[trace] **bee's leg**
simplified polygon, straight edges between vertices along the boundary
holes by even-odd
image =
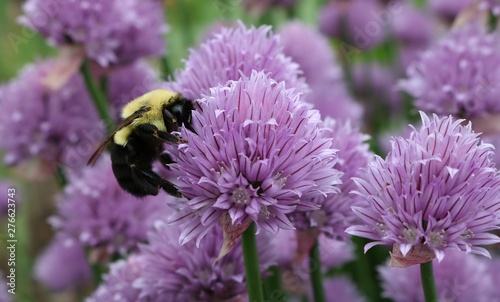
[[[167,108],[163,108],[162,113],[165,126],[167,130],[167,132],[177,131],[178,129],[178,124],[177,119]]]
[[[155,172],[146,170],[142,170],[141,172],[145,178],[150,183],[157,186],[162,188],[169,194],[176,197],[182,197],[182,195],[175,186],[170,182],[164,179],[157,174]]]
[[[158,131],[158,134],[157,134],[159,138],[167,142],[177,144],[181,143],[186,142],[186,141],[177,136],[174,135],[167,132],[162,131]]]
[[[163,131],[157,130],[159,129],[155,126],[150,124],[141,124],[136,127],[136,130],[139,135],[145,139],[152,138],[158,138],[164,140],[164,141],[178,144],[179,143],[183,141],[178,137],[172,134]]]
[[[163,166],[166,166],[170,164],[175,163],[175,162],[170,155],[171,154],[165,153],[163,153],[159,155],[159,159]]]

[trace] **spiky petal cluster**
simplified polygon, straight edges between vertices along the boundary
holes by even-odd
[[[87,142],[89,133],[97,132],[102,133],[104,129],[84,84],[82,77],[78,74],[73,75],[61,88],[55,91],[47,87],[45,79],[55,65],[55,61],[44,61],[34,65],[29,65],[22,70],[18,78],[0,88],[0,118],[2,122],[0,126],[0,148],[5,149],[4,162],[8,164],[18,164],[26,160],[36,157],[52,163],[56,162],[68,166],[74,166],[75,155],[81,157],[89,155],[88,144],[82,149],[82,144]]]
[[[294,21],[287,24],[280,29],[279,33],[285,55],[290,56],[294,62],[298,63],[305,79],[310,88],[310,92],[306,94],[304,98],[315,106],[323,116],[327,115],[335,118],[357,122],[361,119],[363,112],[362,107],[353,100],[349,94],[346,88],[341,68],[337,61],[326,37],[320,34],[317,30],[297,21]]]
[[[452,114],[467,118],[471,118],[500,111],[500,104],[498,100],[500,96],[500,71],[496,66],[500,65],[500,39],[495,35],[488,33],[480,25],[472,24],[453,31],[422,54],[419,60],[413,63],[407,70],[408,78],[401,81],[401,88],[416,98],[416,106],[422,110],[444,115]]]
[[[223,213],[228,213],[233,225],[239,225],[248,218],[256,222],[257,227],[276,233],[280,229],[294,229],[286,215],[298,210],[308,211],[318,208],[310,199],[336,191],[335,185],[340,182],[340,173],[333,167],[336,161],[335,151],[331,149],[332,139],[323,135],[328,130],[323,127],[317,111],[311,110],[299,99],[300,95],[285,89],[285,82],[277,83],[262,72],[253,72],[251,76],[211,90],[211,94],[199,102],[200,110],[193,112],[192,123],[197,135],[183,128],[182,135],[189,143],[180,146],[175,157],[176,164],[171,167],[178,175],[180,192],[189,199],[172,222],[188,224],[179,239],[182,243],[200,235],[218,223]]]
[[[36,280],[52,291],[62,291],[82,287],[91,280],[91,270],[85,254],[84,247],[79,241],[59,233],[53,240],[41,255],[37,259],[34,269],[34,276]]]
[[[163,37],[168,28],[164,20],[162,2],[155,0],[146,0],[142,1],[130,0],[90,0],[86,1],[50,0],[28,0],[23,7],[24,15],[21,19],[21,23],[30,27],[49,39],[53,43],[58,45],[73,44],[82,45],[88,57],[96,61],[103,66],[107,66],[111,64],[127,64],[139,58],[152,55],[159,56],[163,54],[165,49],[165,43]]]
[[[455,120],[451,117],[440,118],[435,115],[430,118],[421,112],[423,126],[419,129],[414,129],[409,139],[394,138],[392,142],[392,150],[385,159],[378,157],[363,173],[361,177],[355,179],[358,189],[354,192],[367,200],[369,206],[352,208],[365,224],[350,227],[345,231],[350,234],[377,240],[367,245],[366,249],[378,244],[399,244],[401,253],[405,256],[412,247],[422,245],[433,251],[440,260],[448,250],[454,249],[490,256],[486,249],[477,246],[500,242],[499,237],[487,232],[500,227],[500,177],[491,159],[493,155],[493,147],[480,141],[477,134],[471,131],[471,125],[462,125],[463,120]]]
[[[140,289],[140,298],[155,297],[154,301],[177,301],[181,302],[198,301],[228,301],[233,298],[246,294],[246,287],[244,266],[241,245],[236,246],[233,250],[218,262],[214,264],[214,260],[218,257],[220,247],[223,242],[221,227],[212,228],[206,235],[207,239],[198,249],[193,241],[179,247],[178,239],[182,229],[177,226],[169,226],[159,222],[154,231],[148,237],[149,244],[141,247],[141,256],[143,260],[143,267],[139,277],[134,282],[133,286]],[[274,263],[269,237],[265,233],[256,237],[259,250],[259,263],[262,273]]]
[[[337,151],[338,160],[334,167],[344,173],[341,178],[342,183],[339,187],[341,193],[335,194],[330,194],[325,197],[320,197],[314,200],[322,207],[320,209],[310,212],[293,214],[292,217],[294,224],[299,230],[306,230],[312,228],[317,228],[327,236],[331,238],[346,240],[347,236],[344,230],[358,220],[356,215],[352,212],[351,207],[365,204],[364,198],[349,193],[356,187],[351,177],[360,176],[360,169],[365,167],[369,164],[373,157],[373,153],[369,152],[369,146],[365,143],[369,136],[363,134],[357,129],[351,126],[350,122],[341,122],[327,117],[325,120],[325,125],[329,130],[327,136],[332,138],[332,145]]]
[[[173,91],[180,91],[186,98],[197,99],[203,94],[208,94],[210,88],[225,84],[229,81],[237,80],[243,75],[249,77],[253,70],[264,72],[277,81],[285,81],[288,88],[294,88],[302,92],[307,90],[307,86],[300,76],[300,72],[296,63],[292,62],[290,58],[284,55],[278,36],[271,33],[271,27],[265,26],[247,28],[241,22],[234,28],[224,28],[218,33],[212,34],[212,38],[201,44],[198,50],[192,50],[183,70],[176,72],[176,83],[171,83]]]
[[[66,187],[63,194],[58,197],[58,214],[50,220],[53,227],[80,240],[83,245],[91,247],[105,247],[110,254],[117,252],[124,253],[136,247],[137,243],[145,240],[147,232],[155,220],[169,213],[169,208],[161,198],[151,197],[140,199],[129,194],[118,185],[113,173],[109,156],[103,154],[95,166],[86,168],[80,172],[69,174],[69,183]]]
[[[441,262],[434,260],[433,264],[436,286],[438,297],[438,301],[446,301],[465,302],[472,301],[485,302],[494,301],[492,294],[495,286],[488,268],[490,262],[472,255],[453,251]],[[425,301],[422,286],[419,267],[415,266],[404,268],[394,268],[383,266],[378,269],[382,280],[383,296],[391,299],[396,302],[421,302]]]

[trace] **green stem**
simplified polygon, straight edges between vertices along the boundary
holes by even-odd
[[[321,267],[321,260],[318,240],[316,240],[314,244],[309,253],[309,264],[311,283],[313,291],[314,297],[314,302],[324,302],[326,301],[323,284],[323,277]]]
[[[249,302],[264,302],[263,291],[259,263],[256,240],[255,233],[255,224],[253,221],[252,224],[243,232],[242,237],[242,245],[246,276],[247,287],[249,296]]]
[[[92,98],[101,118],[107,127],[109,132],[114,128],[114,124],[108,111],[108,105],[106,97],[100,88],[96,84],[93,80],[88,59],[85,59],[81,66],[80,70],[84,78],[85,84]]]
[[[67,184],[68,183],[67,178],[65,172],[62,167],[58,166],[55,172],[55,176],[58,183],[61,188],[64,188]]]
[[[488,25],[490,32],[493,32],[497,26],[498,21],[498,17],[493,14],[494,13],[490,11],[489,13],[488,20]]]
[[[269,275],[263,280],[264,297],[266,301],[281,302],[287,301],[285,291],[281,287],[280,274],[280,270],[278,266],[272,266],[267,271]]]
[[[420,264],[421,275],[421,279],[424,293],[425,299],[426,302],[437,302],[438,300],[436,287],[434,279],[433,269],[433,265],[432,261],[431,261],[424,263]]]
[[[91,267],[94,284],[97,286],[102,283],[102,271],[99,263],[94,263],[90,265],[92,266]]]
[[[160,58],[160,63],[162,71],[162,79],[168,81],[170,76],[172,75],[172,71],[170,67],[170,65],[166,56],[165,55]]]

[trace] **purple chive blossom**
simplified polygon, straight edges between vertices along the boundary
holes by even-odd
[[[337,191],[336,186],[340,181],[340,173],[333,167],[336,161],[331,138],[324,136],[328,130],[323,127],[317,111],[309,109],[292,89],[285,90],[285,82],[277,83],[262,72],[253,72],[250,78],[243,77],[240,81],[234,81],[211,90],[211,94],[199,102],[201,109],[193,112],[192,124],[196,134],[182,128],[182,135],[189,143],[180,145],[172,168],[178,175],[179,189],[187,199],[183,208],[171,222],[186,225],[179,242],[184,243],[196,237],[200,239],[210,229],[219,222],[219,218],[226,212],[234,225],[238,225],[250,218],[260,228],[276,233],[280,229],[294,229],[286,215],[298,210],[305,211],[317,210],[317,205],[312,202],[312,198]]]
[[[316,30],[305,25],[305,24],[296,21],[289,23],[280,29],[279,33],[284,49],[285,55],[291,57],[294,62],[298,63],[305,79],[310,88],[310,93],[306,94],[305,99],[310,102],[324,115],[328,115],[335,118],[346,120],[358,121],[362,118],[363,111],[362,107],[351,98],[346,88],[341,68],[337,62],[328,40]],[[297,43],[300,39],[301,43]]]
[[[0,302],[11,302],[14,295],[8,292],[9,289],[11,289],[11,287],[9,287],[8,288],[7,283],[13,282],[11,283],[15,283],[15,279],[12,279],[12,281],[8,279],[6,279],[5,275],[2,270],[1,272],[0,270]]]
[[[104,129],[88,93],[85,88],[82,77],[78,74],[73,75],[59,90],[53,91],[44,84],[45,79],[54,66],[55,61],[46,61],[23,68],[18,78],[0,88],[0,118],[2,122],[0,126],[0,148],[5,149],[4,162],[10,166],[36,157],[51,163],[58,163],[68,166],[75,166],[75,160],[90,156],[82,150],[82,142],[87,142],[89,133],[94,132],[103,133]]]
[[[82,287],[91,281],[91,269],[86,257],[83,245],[79,241],[64,235],[57,235],[45,250],[38,258],[35,264],[34,271],[35,279],[45,287],[52,291],[63,291]]]
[[[291,218],[295,226],[300,230],[306,230],[310,228],[316,228],[329,237],[343,240],[347,240],[347,235],[344,230],[358,221],[357,217],[352,211],[350,207],[364,205],[366,201],[361,196],[350,194],[351,191],[357,187],[351,178],[360,175],[360,169],[366,167],[371,161],[374,154],[369,151],[369,147],[366,142],[369,137],[361,133],[348,122],[340,122],[330,118],[327,118],[324,125],[330,130],[325,136],[332,138],[332,147],[338,150],[337,152],[338,160],[334,167],[338,170],[344,173],[341,178],[340,193],[336,194],[330,194],[325,197],[316,198],[315,202],[321,205],[320,209],[311,212],[301,213],[294,213]]]
[[[180,302],[201,301],[227,301],[236,297],[246,295],[246,287],[244,267],[241,244],[237,246],[223,258],[214,265],[214,261],[218,256],[220,248],[223,242],[222,229],[218,227],[210,229],[206,235],[207,239],[198,249],[193,241],[179,247],[178,239],[182,228],[161,223],[157,223],[155,230],[148,237],[149,245],[141,245],[141,254],[143,265],[140,275],[133,283],[133,287],[141,290],[139,298],[154,297],[153,301],[176,301]],[[262,273],[274,263],[272,249],[269,236],[265,234],[261,234],[256,237],[259,250],[259,262]]]
[[[301,92],[307,91],[307,86],[300,74],[297,63],[292,62],[290,58],[285,56],[278,36],[271,33],[271,27],[265,26],[247,28],[240,22],[236,28],[223,28],[218,34],[213,34],[214,38],[208,40],[201,44],[198,50],[192,50],[183,70],[176,72],[176,82],[171,84],[173,90],[181,92],[186,98],[197,99],[203,94],[209,93],[209,89],[233,80],[237,80],[243,75],[249,77],[253,70],[264,72],[277,81],[285,81],[288,88],[293,88]]]
[[[111,105],[112,114],[118,121],[123,106],[132,100],[152,90],[162,88],[162,83],[156,71],[148,64],[144,61],[140,60],[132,64],[115,68],[108,76],[108,84],[107,91],[108,99]]]
[[[169,213],[169,209],[164,200],[153,196],[141,199],[134,197],[119,187],[112,171],[110,157],[106,154],[102,154],[100,159],[95,166],[85,168],[78,174],[74,173],[68,175],[69,183],[66,187],[63,194],[59,196],[58,205],[58,214],[50,220],[54,228],[79,239],[83,245],[91,247],[105,247],[108,253],[124,253],[136,247],[137,243],[145,240],[147,232],[156,220]]]
[[[328,36],[340,38],[353,47],[360,49],[368,49],[373,47],[380,43],[384,38],[386,29],[383,23],[378,22],[374,14],[384,10],[378,0],[362,0],[342,1],[332,0],[322,9],[319,18],[319,25],[321,32]]]
[[[366,246],[365,250],[379,244],[399,244],[401,254],[406,255],[412,247],[421,245],[434,253],[440,261],[449,250],[459,250],[489,256],[489,251],[477,245],[486,245],[500,242],[499,237],[487,232],[500,227],[500,177],[491,158],[494,154],[492,146],[481,142],[476,133],[472,132],[470,122],[467,126],[462,125],[463,120],[453,120],[452,116],[441,118],[435,115],[428,117],[421,111],[422,125],[421,129],[414,129],[409,139],[397,138],[392,139],[392,150],[385,159],[379,157],[365,170],[360,178],[354,178],[358,188],[354,193],[364,198],[369,204],[364,207],[353,207],[354,212],[363,220],[364,224],[350,227],[345,231],[350,234],[376,240]]]
[[[488,271],[489,262],[470,254],[453,251],[441,262],[434,260],[433,263],[436,286],[439,301],[469,302],[472,301],[484,302],[497,301],[492,299],[491,292],[495,286]],[[423,293],[419,267],[415,266],[404,268],[395,268],[384,266],[379,268],[379,272],[382,280],[383,296],[397,302],[424,302],[425,300]]]
[[[90,297],[85,300],[85,302],[107,302],[111,301],[116,302],[143,302],[162,301],[160,300],[154,300],[154,297],[139,298],[141,291],[140,289],[133,286],[133,284],[141,275],[145,267],[141,255],[131,254],[124,260],[120,260],[110,265],[109,273],[103,277],[104,281]]]
[[[497,100],[500,96],[500,69],[496,68],[500,63],[500,40],[497,36],[488,33],[478,25],[473,24],[462,28],[456,29],[422,54],[419,60],[410,66],[407,72],[409,78],[401,81],[401,88],[416,98],[416,106],[422,110],[443,115],[458,115],[462,117],[471,118],[500,111],[500,104]]]
[[[165,50],[165,42],[163,38],[168,29],[163,17],[163,7],[161,1],[153,0],[138,1],[134,0],[101,0],[79,1],[41,0],[29,0],[23,5],[24,16],[20,19],[21,23],[28,26],[47,38],[52,43],[58,45],[81,45],[84,49],[87,56],[105,67],[111,64],[126,64],[144,56],[161,56]]]
[[[491,134],[487,134],[489,135],[482,134],[481,137],[483,141],[492,145],[495,147],[495,150],[500,150],[500,137],[500,133],[495,133]],[[497,168],[500,167],[500,151],[499,152],[495,152],[495,153],[492,159],[495,164],[496,164]]]
[[[475,0],[430,0],[429,4],[433,11],[434,11],[438,14],[447,19],[453,20],[458,14],[472,4]]]

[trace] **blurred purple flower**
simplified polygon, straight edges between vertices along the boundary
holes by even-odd
[[[500,96],[500,69],[496,68],[500,63],[500,40],[496,35],[490,34],[478,25],[474,24],[462,28],[456,29],[422,54],[420,60],[411,65],[407,72],[409,79],[402,80],[400,84],[401,88],[413,96],[416,100],[416,106],[422,110],[444,115],[450,114],[470,118],[500,111],[500,104],[497,100]]]
[[[152,90],[162,88],[163,84],[159,77],[157,72],[145,61],[140,60],[132,64],[115,68],[109,75],[109,80],[107,89],[107,93],[112,113],[116,120],[120,120],[119,119],[123,106],[132,100]]]
[[[330,269],[336,268],[346,263],[355,259],[354,250],[353,244],[349,241],[341,241],[333,239],[323,235],[321,235],[318,239],[322,264],[325,271],[327,271]]]
[[[333,49],[332,50],[327,39],[316,30],[298,21],[288,23],[280,29],[279,34],[284,48],[283,50],[284,54],[292,58],[294,62],[298,63],[305,79],[310,88],[310,92],[306,94],[304,98],[313,104],[323,115],[327,115],[335,118],[345,120],[349,119],[356,123],[359,123],[363,113],[361,105],[356,103],[350,96],[346,88],[341,68],[336,61]],[[301,43],[297,43],[300,39]]]
[[[345,277],[335,277],[333,278],[325,279],[323,284],[325,292],[326,302],[361,302],[368,301],[362,295],[351,280]],[[310,300],[308,301],[313,301],[312,297],[312,291],[309,294]]]
[[[13,204],[15,207],[14,209],[13,206],[10,206],[11,209],[18,210],[19,202],[23,199],[19,198],[19,190],[16,189],[17,187],[13,185],[13,183],[9,181],[0,181],[0,192],[5,195],[3,196],[9,196],[2,199],[0,202],[0,221],[4,219],[1,219],[8,214],[9,204]],[[8,195],[9,191],[9,189],[12,189],[13,187],[15,193],[14,198],[12,198]],[[8,201],[11,199],[15,201],[14,203]]]
[[[111,264],[109,269],[109,273],[103,277],[104,281],[90,297],[85,300],[85,302],[107,302],[111,301],[118,302],[146,302],[161,301],[159,300],[155,300],[151,297],[139,298],[141,292],[140,289],[133,286],[134,282],[138,279],[145,268],[144,261],[140,255],[132,254],[124,260],[119,260]]]
[[[91,269],[86,257],[83,245],[79,241],[59,233],[37,259],[34,268],[34,278],[45,287],[52,291],[63,291],[82,287],[91,281]]]
[[[446,258],[440,262],[433,260],[435,282],[439,301],[470,302],[470,301],[485,302],[497,301],[492,299],[491,292],[495,286],[490,277],[488,270],[489,261],[482,259],[470,254],[453,251],[448,254]],[[396,302],[425,302],[422,286],[419,267],[415,266],[404,268],[395,268],[383,266],[378,269],[382,280],[383,296],[391,299]]]
[[[11,302],[14,295],[10,294],[8,291],[10,288],[11,287],[7,287],[7,283],[11,283],[9,282],[11,281],[6,279],[4,274],[3,271],[0,270],[0,302]]]
[[[83,245],[93,247],[105,247],[107,252],[111,254],[116,252],[123,253],[136,248],[137,243],[145,240],[147,232],[156,219],[164,217],[171,212],[163,198],[152,196],[141,199],[137,198],[120,188],[112,172],[111,161],[107,154],[103,154],[94,167],[86,167],[79,173],[72,173],[68,175],[69,184],[65,188],[64,193],[58,197],[58,214],[49,220],[54,228],[79,239]]]
[[[155,297],[155,301],[176,301],[180,302],[201,301],[227,301],[238,296],[246,295],[245,272],[241,245],[237,245],[234,249],[218,262],[214,264],[223,241],[222,231],[221,227],[211,228],[206,235],[207,239],[198,249],[193,241],[179,247],[178,238],[183,228],[176,226],[169,226],[163,223],[157,223],[155,230],[148,237],[149,244],[140,246],[143,263],[143,267],[139,278],[134,281],[133,286],[141,290],[140,297]],[[272,249],[269,236],[265,234],[257,235],[257,243],[259,250],[259,262],[262,273],[274,263]]]
[[[322,267],[326,270],[340,266],[349,261],[353,260],[354,256],[354,249],[351,243],[332,239],[320,234],[318,239],[322,263]],[[291,268],[297,261],[298,245],[297,232],[293,230],[281,230],[277,235],[272,237],[273,249],[274,247],[273,254],[277,255],[277,259],[278,265],[282,268]],[[308,261],[304,261],[301,265],[300,269],[306,271],[308,270]],[[305,277],[308,274],[304,274]]]
[[[500,283],[500,258],[498,258],[498,253],[491,263],[487,263],[488,267],[489,274],[491,279],[491,283],[494,285],[492,289],[491,296],[493,299],[493,297],[498,299],[499,296],[500,298],[500,287],[498,286]],[[496,300],[491,299],[490,301],[494,301]]]
[[[383,104],[387,106],[388,105],[390,111],[398,111],[401,106],[401,99],[396,86],[397,82],[394,71],[389,68],[377,63],[359,63],[354,66],[352,72],[354,90],[357,98],[364,102],[369,107],[379,107]]]
[[[394,36],[406,46],[419,47],[425,47],[432,41],[434,33],[436,27],[434,19],[427,12],[415,7],[411,2],[408,2],[402,5],[401,12],[393,15],[392,24],[392,29]]]
[[[88,140],[88,135],[93,132],[102,134],[104,128],[99,118],[92,102],[85,88],[82,77],[78,74],[73,75],[60,89],[53,91],[44,82],[56,61],[44,61],[34,65],[30,65],[24,68],[18,77],[0,88],[0,118],[2,122],[0,126],[0,148],[5,149],[4,162],[9,165],[17,164],[32,158],[37,157],[51,163],[61,163],[67,166],[81,165],[81,159],[90,155],[90,150],[81,151],[82,143]]]
[[[432,9],[434,11],[438,14],[447,19],[452,21],[459,13],[474,2],[474,0],[430,0],[429,5]]]
[[[386,34],[386,28],[387,24],[378,20],[376,16],[378,12],[385,11],[378,0],[362,0],[342,1],[332,0],[322,9],[319,18],[319,23],[320,31],[328,36],[339,38],[359,49],[368,49],[373,47],[380,43],[384,38]]]
[[[286,24],[280,29],[278,33],[283,47],[283,52],[295,62],[299,64],[299,67],[302,71],[308,85],[313,86],[318,83],[328,82],[337,84],[343,80],[342,68],[337,63],[334,53],[329,44],[328,40],[316,30],[309,26],[298,21],[294,21]],[[301,42],[297,43],[300,38]]]
[[[82,45],[88,57],[96,61],[102,66],[106,67],[111,64],[126,64],[144,56],[161,56],[165,50],[165,42],[163,38],[168,29],[164,19],[162,2],[155,0],[138,1],[134,0],[100,0],[78,1],[43,0],[29,0],[23,5],[24,16],[19,19],[21,23],[33,29],[48,38],[50,42],[59,45],[71,44]]]
[[[170,83],[172,90],[181,92],[186,97],[192,99],[198,99],[204,94],[209,94],[209,89],[221,85],[225,85],[228,81],[237,80],[243,75],[249,77],[253,70],[262,71],[278,82],[285,81],[287,88],[295,88],[297,92],[307,92],[307,86],[300,74],[297,64],[283,54],[283,49],[278,36],[270,33],[271,27],[263,26],[256,28],[252,27],[248,29],[240,22],[236,28],[224,28],[218,33],[214,33],[212,38],[201,44],[198,50],[191,50],[189,58],[185,63],[185,68],[175,73],[176,82]]]
[[[296,0],[242,0],[244,6],[246,10],[255,15],[258,16],[262,15],[265,12],[270,9],[272,9],[273,6],[278,7],[282,7],[287,8],[292,6],[296,4]]]
[[[403,73],[413,64],[419,60],[422,54],[427,49],[425,48],[416,47],[410,46],[404,46],[400,48],[398,61],[400,69],[404,72]]]
[[[494,16],[500,16],[500,1],[496,0],[482,0],[482,2],[480,4],[480,8],[490,10]]]
[[[486,245],[500,242],[499,237],[487,232],[500,227],[500,177],[491,159],[494,153],[491,145],[479,142],[478,134],[472,132],[470,123],[466,126],[462,125],[463,120],[455,120],[451,117],[440,118],[435,115],[430,118],[421,111],[422,127],[413,131],[408,139],[394,138],[392,142],[392,150],[385,159],[378,157],[363,173],[362,177],[354,179],[358,187],[355,193],[365,198],[369,205],[365,207],[353,207],[356,213],[365,223],[350,227],[345,231],[349,234],[377,240],[365,246],[365,250],[380,244],[398,244],[402,254],[406,255],[412,247],[421,246],[433,251],[440,261],[449,250],[459,250],[489,256],[489,251],[477,245]]]
[[[331,146],[332,139],[324,135],[327,131],[323,126],[317,111],[308,109],[293,90],[286,90],[284,82],[278,83],[263,73],[254,71],[251,76],[211,90],[211,94],[199,102],[201,109],[193,112],[192,125],[197,134],[182,128],[182,135],[189,143],[180,145],[174,157],[177,164],[172,165],[172,170],[178,174],[179,188],[183,195],[188,198],[183,208],[171,222],[186,225],[179,242],[184,243],[196,237],[200,240],[207,231],[217,224],[224,212],[228,214],[233,225],[238,225],[249,219],[256,221],[257,228],[277,233],[279,229],[294,229],[286,215],[298,210],[307,212],[318,208],[311,198],[337,191],[335,185],[340,182],[340,172],[333,168],[337,158]]]
[[[374,156],[366,142],[369,137],[361,133],[348,122],[340,122],[330,118],[326,118],[324,126],[330,130],[324,136],[332,138],[332,147],[338,150],[337,152],[338,160],[334,167],[343,173],[341,178],[340,193],[323,196],[317,198],[313,201],[322,206],[319,210],[303,213],[295,213],[291,215],[291,219],[295,226],[300,230],[306,230],[312,228],[317,228],[324,234],[332,238],[343,240],[347,240],[346,228],[354,224],[358,219],[351,209],[352,206],[360,206],[366,203],[363,197],[349,193],[357,187],[351,177],[360,176],[360,169],[368,166]]]

